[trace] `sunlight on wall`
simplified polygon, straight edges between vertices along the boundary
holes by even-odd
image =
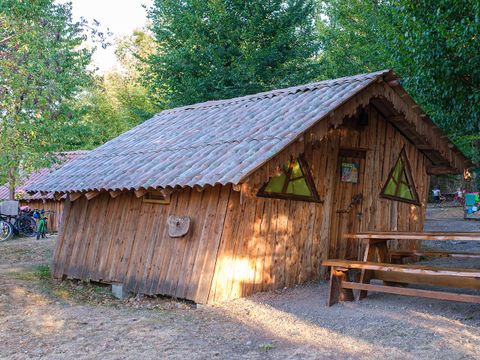
[[[246,282],[251,282],[255,274],[255,268],[251,266],[248,258],[237,258],[230,256],[224,256],[217,260],[220,271],[217,280],[217,285],[222,291],[218,291],[219,295],[219,300],[229,298],[228,294],[230,291],[233,297],[238,297],[242,296],[242,285]],[[226,289],[231,285],[231,289]]]
[[[410,219],[414,221],[415,222],[419,222],[418,207],[414,205],[411,205],[410,208]]]

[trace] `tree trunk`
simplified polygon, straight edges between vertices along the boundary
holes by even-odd
[[[10,167],[9,170],[8,175],[9,193],[9,200],[15,200],[15,183],[16,185],[15,173],[14,168]]]

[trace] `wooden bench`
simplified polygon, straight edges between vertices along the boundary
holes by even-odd
[[[420,296],[438,299],[474,302],[478,302],[480,296],[439,291],[424,290],[401,287],[407,284],[424,284],[443,287],[480,289],[480,270],[457,268],[443,268],[401,264],[405,258],[422,256],[472,258],[480,258],[480,254],[475,253],[413,250],[391,251],[387,245],[388,241],[395,240],[401,245],[416,245],[417,241],[480,241],[480,233],[421,232],[375,231],[350,234],[344,234],[345,238],[350,241],[362,241],[364,245],[364,252],[360,261],[350,260],[326,260],[322,265],[332,267],[328,304],[331,305],[339,301],[346,301],[353,300],[355,289],[355,299],[359,300],[365,297],[368,291],[387,292],[401,295]],[[370,284],[371,279],[383,280],[383,285]],[[352,282],[354,272],[356,277]]]
[[[363,261],[341,260],[333,259],[324,261],[321,265],[331,267],[331,273],[327,305],[330,306],[341,301],[351,301],[365,297],[367,291],[390,293],[394,294],[464,302],[480,303],[480,296],[442,291],[417,289],[395,286],[399,283],[412,284],[426,284],[445,287],[480,289],[480,270],[474,269],[452,268],[444,268],[415,265],[406,265]],[[369,284],[371,279],[384,280],[384,285]],[[354,275],[351,270],[361,270],[360,277]],[[359,290],[355,298],[353,290]]]
[[[480,258],[480,253],[462,252],[435,251],[414,250],[408,251],[389,251],[388,253],[392,260],[392,262],[398,262],[392,259],[397,259],[402,260],[406,258],[424,257],[457,258]]]

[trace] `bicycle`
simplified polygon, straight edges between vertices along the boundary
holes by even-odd
[[[13,227],[10,223],[0,218],[0,242],[6,241],[10,239],[13,235],[14,232]]]
[[[36,222],[33,216],[34,212],[27,207],[20,210],[20,213],[16,219],[13,225],[17,235],[22,235],[27,237],[31,237],[35,236],[36,232]]]
[[[22,209],[21,208],[19,215],[15,216],[9,215],[4,215],[0,214],[0,242],[9,240],[13,235],[20,235],[28,237],[36,236],[36,222],[33,216],[33,212],[27,207]]]

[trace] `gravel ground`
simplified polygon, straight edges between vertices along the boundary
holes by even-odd
[[[17,239],[0,245],[0,359],[155,359],[328,359],[480,359],[480,305],[465,304],[383,294],[372,294],[360,302],[325,307],[327,288],[326,282],[308,284],[277,292],[263,293],[214,306],[199,306],[166,298],[132,298],[124,301],[114,300],[101,287],[68,281],[58,284],[45,277],[37,266],[50,262],[55,236],[47,240]],[[446,214],[442,209],[432,209],[426,229],[435,230],[447,223],[460,227],[453,230],[462,231],[478,225],[455,219],[455,213]]]

